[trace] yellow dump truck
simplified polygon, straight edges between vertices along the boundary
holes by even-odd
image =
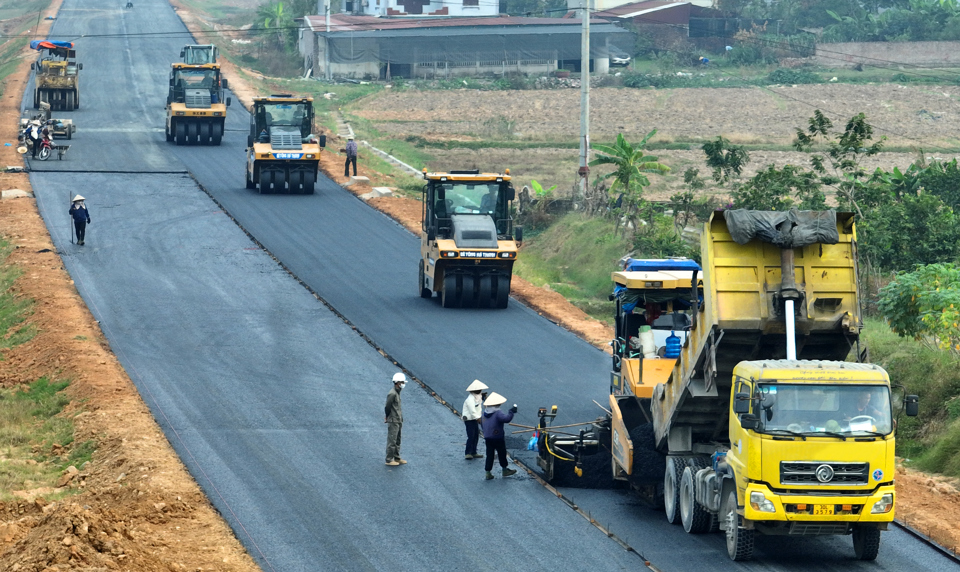
[[[41,109],[41,103],[49,104],[50,109],[60,111],[72,111],[80,107],[79,77],[78,72],[83,68],[82,64],[76,62],[76,53],[71,42],[44,40],[31,41],[31,48],[41,53],[41,58],[30,66],[36,72],[33,105],[34,109]]]
[[[576,438],[548,431],[556,412],[543,412],[539,464],[551,476],[561,462],[582,466],[584,455],[609,447],[614,479],[626,480],[662,503],[668,521],[693,534],[724,530],[728,554],[734,561],[752,558],[754,535],[852,535],[855,556],[863,561],[877,558],[881,533],[894,518],[894,414],[902,407],[908,415],[917,415],[917,396],[896,396],[887,373],[881,367],[863,362],[854,219],[850,213],[798,211],[779,213],[740,210],[715,213],[702,233],[702,269],[691,260],[626,260],[623,271],[613,273],[616,325],[609,414]]]
[[[508,304],[513,265],[522,239],[522,227],[514,227],[510,209],[515,193],[508,170],[504,173],[482,173],[477,170],[428,173],[424,168],[423,175],[426,183],[423,188],[421,248],[418,289],[421,297],[430,299],[435,291],[439,294],[443,308],[457,307],[506,308]]]
[[[258,189],[261,194],[289,192],[295,194],[314,194],[321,152],[326,140],[325,135],[317,135],[314,126],[313,98],[307,97],[295,97],[291,94],[280,94],[254,99],[246,152],[247,156],[245,177],[247,189]]]
[[[181,52],[182,62],[172,64],[166,108],[166,119],[165,132],[167,141],[175,141],[177,145],[195,144],[206,145],[220,145],[223,137],[227,110],[231,103],[231,98],[223,96],[229,82],[221,76],[220,65],[217,61],[218,49],[212,45],[187,45]]]

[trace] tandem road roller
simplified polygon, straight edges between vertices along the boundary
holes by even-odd
[[[309,97],[295,97],[289,93],[254,99],[246,151],[247,155],[245,179],[247,189],[259,188],[261,194],[289,192],[295,194],[313,194],[318,171],[321,150],[325,145],[326,135],[315,135],[313,99]]]
[[[172,64],[166,108],[166,141],[175,141],[177,145],[193,144],[208,145],[220,145],[224,131],[227,110],[232,98],[224,98],[224,92],[228,87],[228,81],[221,76],[220,65],[217,61],[218,49],[212,45],[187,45],[181,52],[182,62]]]
[[[419,290],[421,298],[429,298],[438,291],[443,307],[478,307],[507,308],[513,267],[522,239],[522,227],[514,227],[510,207],[515,195],[508,169],[504,174],[481,173],[477,170],[428,173],[424,168],[423,175],[428,184],[423,187],[421,249],[419,268]]]

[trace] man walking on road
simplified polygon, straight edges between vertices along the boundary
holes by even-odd
[[[482,412],[482,405],[481,392],[489,387],[477,379],[466,389],[469,393],[463,405],[461,417],[464,422],[467,436],[465,452],[465,460],[471,460],[477,458],[483,458],[484,454],[478,454],[477,447],[479,436],[479,422]]]
[[[85,198],[78,194],[74,198],[68,214],[72,215],[75,227],[78,245],[83,245],[85,236],[85,228],[91,221],[88,211],[84,203]]]
[[[353,137],[349,137],[345,150],[346,154],[345,169],[345,177],[349,177],[350,166],[352,162],[353,168],[353,175],[357,176],[357,145]]]
[[[508,468],[507,454],[505,442],[504,424],[511,422],[518,408],[515,403],[508,413],[500,411],[500,405],[506,402],[506,398],[493,391],[484,403],[485,408],[482,417],[482,427],[487,450],[487,455],[485,463],[485,479],[489,480],[494,478],[492,471],[495,454],[499,459],[499,463],[502,468],[502,475],[506,477],[515,474],[516,470]]]
[[[385,408],[385,422],[388,426],[386,453],[386,466],[397,466],[408,463],[400,457],[401,431],[403,421],[400,394],[406,383],[406,377],[401,371],[393,375],[394,388],[388,393]]]

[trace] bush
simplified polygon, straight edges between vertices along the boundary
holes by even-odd
[[[771,72],[767,77],[767,81],[772,84],[809,84],[822,83],[822,79],[818,76],[810,71],[799,69],[789,69],[779,68]]]
[[[675,79],[671,76],[649,74],[633,73],[627,73],[622,76],[623,85],[627,87],[636,88],[643,88],[648,87],[661,88],[672,87],[675,83]]]

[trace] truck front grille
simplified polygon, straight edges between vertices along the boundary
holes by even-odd
[[[869,470],[869,463],[790,461],[782,461],[780,465],[780,480],[783,485],[813,485],[836,486],[863,485],[868,484]]]

